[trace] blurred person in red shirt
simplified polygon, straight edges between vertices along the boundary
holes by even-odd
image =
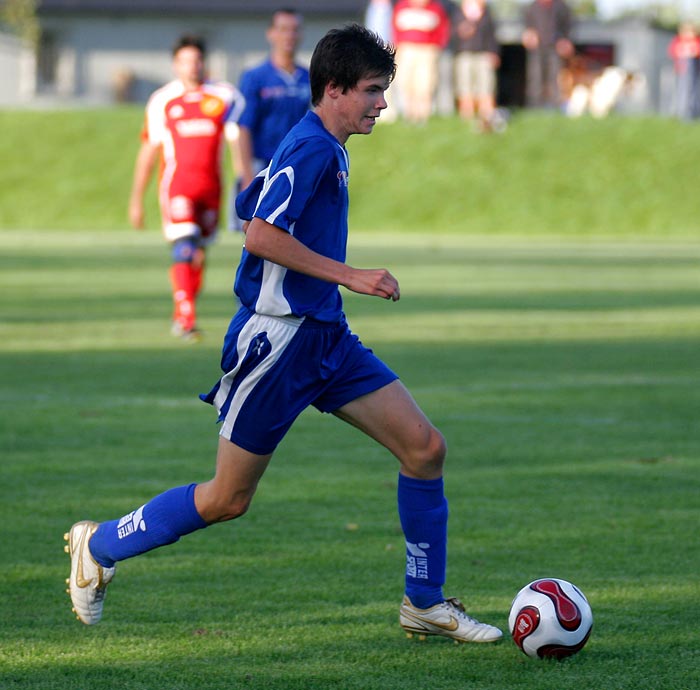
[[[399,0],[394,8],[392,23],[396,50],[397,73],[395,82],[400,97],[402,114],[411,123],[424,124],[431,115],[438,82],[440,56],[450,40],[450,18],[444,6],[439,0]]]
[[[673,59],[676,76],[676,113],[682,119],[690,120],[700,116],[700,38],[693,24],[689,22],[684,22],[679,26],[677,34],[670,43],[668,49],[669,56]]]

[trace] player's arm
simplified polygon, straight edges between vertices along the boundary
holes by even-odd
[[[252,130],[256,121],[259,104],[258,91],[252,71],[246,71],[241,78],[239,88],[240,96],[235,117],[238,128],[238,134],[236,140],[236,153],[237,171],[242,190],[247,188],[252,181],[256,173],[253,169],[254,152]]]
[[[397,301],[401,296],[398,282],[387,269],[358,269],[319,254],[310,249],[287,232],[255,216],[250,223],[246,233],[245,248],[249,253],[297,272],[325,281],[341,285],[354,292]]]
[[[245,189],[251,182],[254,176],[253,165],[253,144],[251,131],[248,127],[241,125],[239,128],[239,134],[237,140],[237,155],[239,166],[238,170],[241,181],[242,189]]]
[[[225,123],[224,130],[224,137],[229,148],[231,158],[231,162],[234,175],[241,176],[242,163],[240,146],[239,142],[240,134],[240,128],[238,124],[235,120],[235,114],[241,106],[239,105],[234,108],[230,119]]]
[[[143,201],[144,195],[160,153],[160,145],[144,140],[141,145],[136,161],[128,210],[130,223],[135,228],[140,229],[144,227],[144,208]]]

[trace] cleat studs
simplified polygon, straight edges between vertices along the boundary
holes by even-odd
[[[70,550],[69,545],[65,545],[64,548],[64,552],[66,553],[70,553]]]
[[[64,533],[63,538],[65,541],[69,541],[69,533]]]
[[[426,641],[427,637],[427,636],[422,634],[418,636],[419,641],[423,642]]]
[[[406,632],[406,638],[408,639],[412,639],[414,636],[415,635],[411,632]]]
[[[66,578],[65,583],[65,584],[69,585],[70,583],[70,578]]]

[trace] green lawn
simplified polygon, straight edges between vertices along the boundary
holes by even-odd
[[[0,488],[0,688],[45,689],[362,689],[690,690],[700,686],[697,634],[700,594],[697,539],[700,479],[700,242],[680,237],[595,240],[442,234],[434,228],[422,233],[392,234],[384,215],[378,215],[380,232],[355,234],[350,247],[351,263],[389,267],[402,282],[402,300],[396,304],[347,294],[346,307],[352,327],[398,372],[448,439],[447,491],[451,510],[447,593],[461,597],[474,615],[505,628],[513,594],[535,577],[553,576],[571,580],[587,594],[595,617],[593,636],[581,654],[558,664],[526,658],[509,639],[494,646],[455,646],[444,640],[406,641],[397,623],[404,557],[395,504],[396,462],[354,430],[313,411],[304,414],[282,445],[247,517],[188,536],[179,543],[121,564],[108,592],[103,623],[89,629],[73,619],[63,583],[69,569],[61,536],[74,520],[117,518],[168,487],[210,478],[216,442],[215,412],[195,398],[217,379],[220,341],[234,305],[230,291],[241,239],[228,233],[214,250],[200,313],[206,340],[188,347],[168,336],[167,251],[156,232],[33,230],[0,233]]]

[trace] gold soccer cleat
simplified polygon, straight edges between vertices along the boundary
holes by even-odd
[[[68,533],[64,534],[64,538],[68,543],[63,549],[71,556],[71,564],[70,577],[65,581],[68,586],[67,592],[71,598],[73,606],[72,610],[80,621],[87,625],[97,624],[101,619],[106,587],[113,578],[115,571],[115,567],[108,568],[100,565],[92,558],[88,545],[90,539],[98,527],[98,523],[90,521],[81,521],[73,525]]]
[[[444,636],[453,639],[456,643],[469,642],[494,642],[502,639],[502,631],[495,627],[488,624],[481,623],[467,614],[461,602],[455,598],[450,598],[428,609],[419,609],[412,604],[409,598],[405,596],[400,609],[400,624],[410,638],[417,634],[419,640],[424,641],[428,635]]]

